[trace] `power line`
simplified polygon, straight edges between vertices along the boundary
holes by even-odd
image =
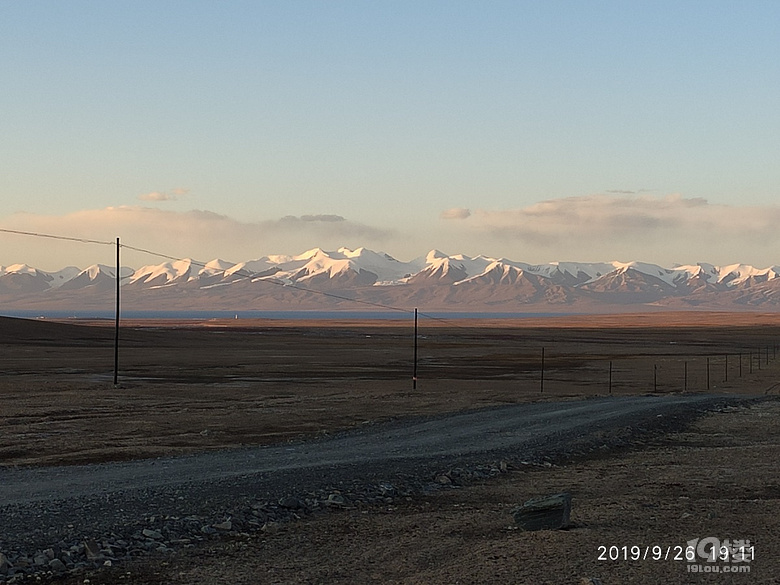
[[[0,232],[21,235],[46,238],[58,240],[73,241],[75,242],[115,246],[115,242],[96,240],[47,234],[0,228]]]
[[[298,286],[293,283],[286,283],[276,280],[269,280],[263,277],[262,273],[255,273],[243,269],[239,269],[233,273],[251,280],[264,283],[296,290],[318,294],[325,297],[356,303],[383,309],[411,314],[414,314],[415,310],[398,307],[339,295],[316,289]],[[135,251],[170,260],[177,261],[182,259],[176,257],[150,250],[127,245],[128,244],[121,244],[122,247]],[[467,329],[452,320],[434,316],[423,312],[418,312],[419,316],[446,324],[453,327]],[[190,260],[191,264],[204,268],[208,265],[191,259]]]
[[[266,280],[261,273],[255,273],[243,269],[239,269],[232,273],[243,277],[255,282],[260,282],[291,289],[314,293],[330,298],[352,302],[389,310],[410,313],[414,312],[411,310],[402,308],[348,297],[316,289],[299,286],[292,283],[286,283],[276,280]],[[182,259],[168,255],[149,250],[121,244],[125,248],[131,250],[148,254],[162,258],[177,261]],[[206,268],[207,264],[190,259],[190,263],[199,267]]]
[[[233,273],[251,280],[255,278],[254,282],[259,282],[301,291],[308,292],[331,298],[404,313],[414,314],[415,310],[398,307],[339,295],[316,289],[298,286],[292,283],[286,283],[276,280],[269,280],[263,277],[262,273],[253,273],[243,269],[239,269]],[[176,261],[182,260],[180,258],[141,248],[130,246],[126,244],[121,244],[122,247],[135,251],[144,253],[166,259]],[[467,329],[452,320],[434,316],[423,312],[418,312],[419,316],[435,321],[441,322],[453,327]],[[191,264],[204,268],[207,266],[206,264],[190,259]]]
[[[353,298],[312,288],[299,286],[293,283],[286,283],[276,280],[267,279],[260,273],[255,273],[242,269],[232,272],[251,281],[268,284],[315,294],[328,298],[379,308],[386,310],[413,314],[415,310],[359,299]],[[118,245],[126,249],[173,261],[179,261],[181,258],[151,250],[116,242],[73,237],[0,228],[0,233],[5,233],[65,241],[112,246]],[[432,320],[448,324],[455,327],[463,327],[454,321],[419,312],[419,316]],[[189,260],[193,265],[206,268],[206,264],[193,260]]]

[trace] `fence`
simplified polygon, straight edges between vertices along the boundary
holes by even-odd
[[[409,380],[411,388],[424,391],[434,383],[476,382],[475,391],[481,386],[501,387],[503,393],[574,395],[711,391],[736,385],[765,368],[776,358],[780,327],[706,327],[648,328],[552,327],[526,327],[501,324],[484,329],[465,322],[434,318],[424,312],[418,333],[417,311],[377,304],[379,308],[389,309],[409,315],[391,324],[334,327],[323,323],[305,332],[293,324],[286,330],[270,328],[261,336],[251,337],[252,333],[240,332],[232,337],[228,348],[217,347],[229,338],[223,334],[217,342],[203,337],[204,332],[175,333],[180,346],[169,356],[154,347],[155,335],[124,331],[121,365],[118,338],[114,336],[114,383],[118,383],[119,371],[126,380],[187,380],[193,383],[200,379],[262,383],[265,379],[297,381],[330,377],[359,380]],[[2,230],[22,235],[53,238],[91,244],[115,245],[119,264],[119,239],[115,243]],[[64,347],[68,362],[76,365],[80,358]],[[190,359],[198,347],[207,348],[194,365]],[[132,250],[169,258],[163,254],[123,245]],[[305,290],[349,301],[331,293],[309,289]],[[240,376],[234,373],[236,366],[244,373]],[[199,371],[198,377],[186,372]],[[177,362],[176,356],[189,358]]]

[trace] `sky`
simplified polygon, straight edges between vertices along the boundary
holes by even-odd
[[[434,248],[449,254],[486,255],[528,262],[637,260],[665,265],[742,262],[764,267],[780,263],[780,107],[780,47],[776,33],[780,4],[775,1],[463,1],[389,0],[366,1],[36,0],[0,0],[0,228],[124,243],[175,257],[245,261],[271,254],[297,254],[311,248],[367,247],[408,261]],[[0,233],[0,265],[26,263],[45,270],[114,262],[111,247]],[[135,267],[161,262],[160,258],[127,250],[124,259]]]

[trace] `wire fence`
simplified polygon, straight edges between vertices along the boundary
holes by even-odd
[[[247,270],[236,272],[241,277],[274,286],[283,286],[400,314],[395,324],[352,327],[321,324],[306,333],[292,325],[287,332],[272,328],[253,338],[251,332],[240,332],[228,343],[203,340],[202,333],[177,333],[179,344],[166,353],[150,337],[138,332],[122,334],[126,341],[122,351],[122,379],[152,382],[199,381],[257,383],[268,381],[313,379],[409,381],[415,390],[419,379],[421,389],[468,383],[478,387],[502,388],[505,393],[552,395],[613,395],[644,393],[708,392],[738,387],[772,364],[780,346],[780,328],[664,328],[655,330],[584,327],[552,328],[503,325],[489,329],[411,309],[356,299],[334,293],[263,278]],[[179,259],[154,251],[121,243],[2,229],[6,233],[91,244],[116,246],[170,260]],[[114,355],[114,381],[116,385],[120,365],[118,343]],[[69,361],[83,359],[92,364],[91,358],[81,358],[62,348]],[[193,353],[197,347],[205,348],[193,369]],[[417,314],[426,322],[417,330]],[[156,338],[170,347],[170,339]]]

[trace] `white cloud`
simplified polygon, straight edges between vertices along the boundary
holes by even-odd
[[[101,209],[84,210],[60,216],[19,213],[0,221],[0,227],[112,242],[118,235],[124,244],[173,256],[210,260],[216,257],[237,261],[249,260],[270,253],[298,253],[315,246],[330,247],[376,245],[391,237],[392,231],[376,228],[335,215],[307,215],[260,221],[243,221],[205,210],[180,212],[141,206],[120,206]],[[45,269],[59,268],[67,264],[83,265],[95,262],[111,263],[110,254],[99,247],[82,244],[59,244],[45,239],[4,236],[0,263],[26,262]],[[148,257],[135,262],[150,262]]]
[[[189,193],[189,190],[185,188],[180,187],[178,188],[174,188],[167,192],[161,191],[154,191],[139,195],[138,199],[142,201],[154,202],[169,201],[175,201]]]
[[[774,245],[780,241],[780,206],[735,206],[711,203],[703,198],[686,198],[678,194],[664,196],[615,194],[611,193],[547,200],[522,208],[497,210],[476,209],[462,221],[455,224],[465,238],[478,238],[484,242],[504,242],[508,247],[521,245],[524,255],[532,254],[549,259],[634,259],[669,262],[686,261],[747,261],[758,256],[772,263],[780,263],[780,255],[774,257]]]
[[[161,192],[153,191],[155,192],[151,192],[139,195],[138,199],[142,201],[168,201],[177,200],[176,196]]]
[[[471,211],[467,208],[456,207],[443,211],[440,215],[440,219],[451,220],[456,220],[465,219],[471,216]]]
[[[477,210],[474,214],[474,223],[479,229],[498,230],[507,235],[523,239],[538,239],[566,237],[606,237],[620,235],[645,235],[662,231],[684,231],[689,234],[704,235],[717,231],[731,236],[738,235],[753,237],[757,235],[772,236],[780,219],[780,207],[740,207],[712,204],[703,198],[687,198],[674,194],[665,197],[598,195],[547,200],[524,208],[504,210]]]

